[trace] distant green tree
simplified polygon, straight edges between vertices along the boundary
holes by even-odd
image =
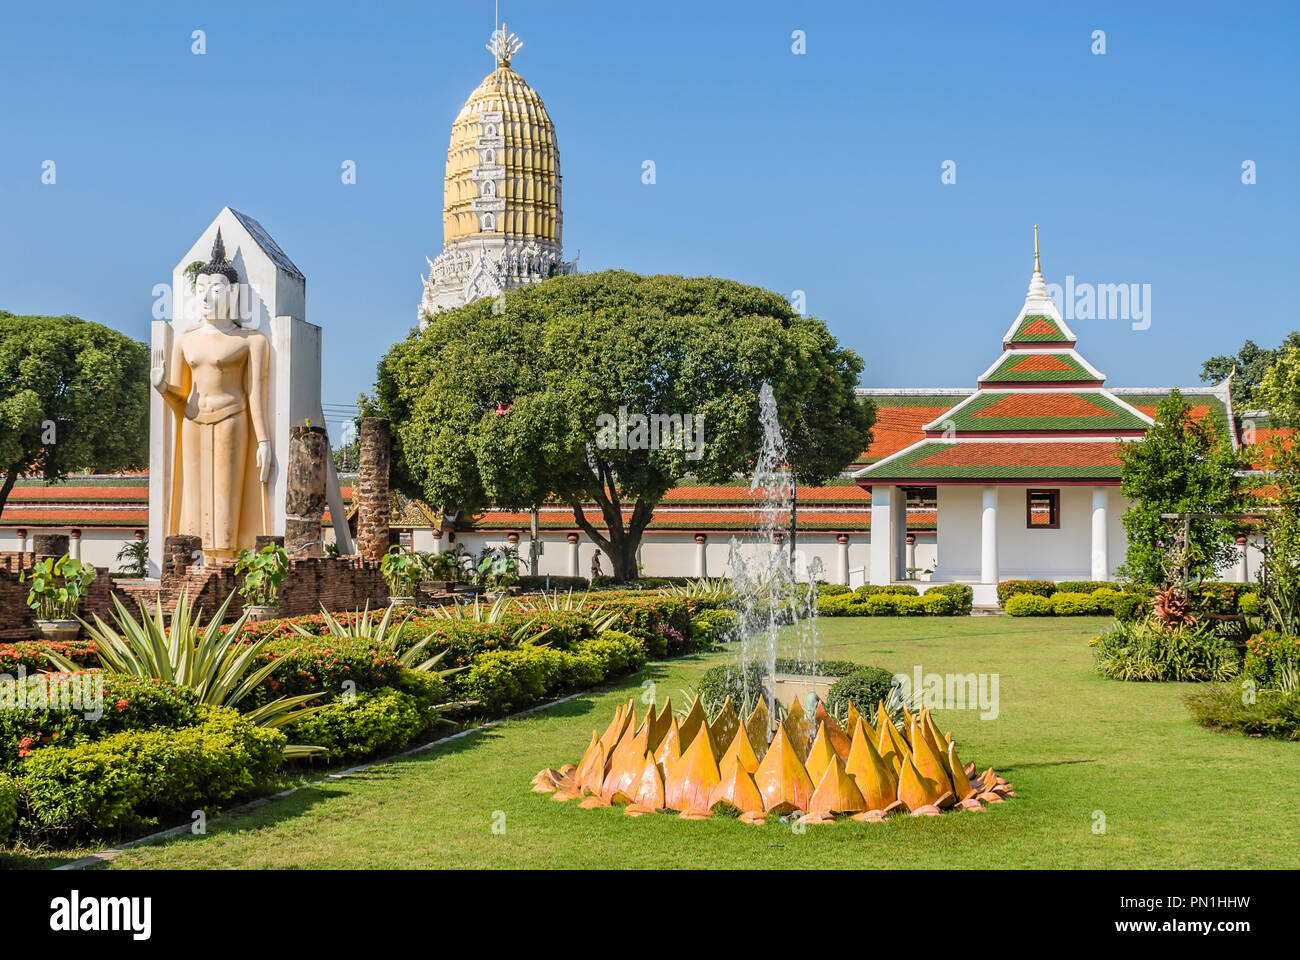
[[[1300,331],[1292,331],[1277,349],[1262,348],[1248,338],[1235,356],[1213,356],[1202,364],[1201,380],[1217,385],[1227,379],[1235,367],[1236,373],[1233,377],[1231,395],[1234,408],[1239,411],[1263,405],[1257,391],[1270,367],[1294,348],[1300,348]]]
[[[0,310],[0,515],[19,477],[31,473],[53,482],[65,479],[70,472],[87,469],[103,471],[144,467],[148,459],[149,347],[104,326],[74,317],[19,316]]]
[[[395,486],[437,507],[473,513],[491,505],[524,510],[554,498],[572,508],[575,522],[608,556],[618,579],[637,578],[636,548],[662,496],[686,477],[697,483],[726,482],[751,468],[761,443],[757,392],[765,380],[773,387],[797,482],[818,484],[836,475],[869,445],[875,408],[854,394],[862,360],[838,344],[821,321],[798,314],[779,294],[727,280],[609,272],[556,278],[430,317],[426,329],[393,346],[379,366],[375,398],[363,405],[393,421]],[[703,416],[702,445],[646,447],[629,420],[626,443],[611,442],[610,420],[618,418],[623,414]],[[593,516],[582,505],[596,504]]]
[[[1241,473],[1249,468],[1249,462],[1233,447],[1225,425],[1211,414],[1197,420],[1191,416],[1191,408],[1176,389],[1158,403],[1153,425],[1141,441],[1122,443],[1121,491],[1132,503],[1121,518],[1128,540],[1127,556],[1121,574],[1143,582],[1163,585],[1167,577],[1166,563],[1179,522],[1162,518],[1162,513],[1241,513],[1254,506],[1250,494],[1254,482]],[[1235,559],[1235,539],[1240,523],[1229,520],[1199,518],[1191,521],[1186,556],[1190,581],[1211,578]]]

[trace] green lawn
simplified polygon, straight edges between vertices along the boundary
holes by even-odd
[[[411,759],[301,791],[233,820],[212,820],[207,837],[186,837],[125,853],[112,868],[688,867],[1292,867],[1300,861],[1298,745],[1212,733],[1194,724],[1181,700],[1189,685],[1122,683],[1095,675],[1087,642],[1105,620],[985,617],[981,618],[852,618],[824,620],[820,654],[909,672],[919,663],[927,672],[1000,674],[1000,715],[983,721],[975,710],[938,713],[941,727],[952,730],[963,759],[994,767],[1014,783],[1020,797],[981,813],[958,812],[936,818],[897,817],[881,825],[846,822],[796,831],[780,822],[757,828],[724,819],[690,822],[663,815],[629,819],[616,809],[584,810],[529,792],[529,780],[541,767],[579,759],[594,727],[604,728],[615,707],[650,681],[675,698],[725,652],[655,666],[621,683],[542,712],[476,733]],[[1094,811],[1105,813],[1105,833],[1094,833]]]

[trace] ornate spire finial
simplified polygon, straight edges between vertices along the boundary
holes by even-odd
[[[1039,254],[1038,224],[1034,224],[1034,274],[1041,274]]]
[[[506,24],[502,23],[501,28],[493,33],[490,42],[486,47],[495,57],[499,66],[508,68],[512,58],[523,46],[523,42],[514,34],[508,32]]]

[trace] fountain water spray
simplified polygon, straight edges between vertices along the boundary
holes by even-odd
[[[801,555],[780,543],[793,511],[794,482],[778,417],[776,399],[770,383],[764,381],[759,393],[759,418],[763,439],[749,489],[761,495],[754,539],[745,541],[732,537],[728,563],[740,618],[740,665],[742,688],[748,691],[751,676],[767,683],[771,723],[777,723],[776,682],[779,634],[782,626],[793,625],[791,657],[800,665],[800,672],[815,673],[817,645],[816,582],[822,570],[819,558],[807,564]]]

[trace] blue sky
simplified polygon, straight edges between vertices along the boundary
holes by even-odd
[[[557,126],[563,166],[566,253],[581,251],[581,268],[719,275],[806,297],[808,309],[865,358],[864,386],[969,386],[998,353],[1000,336],[1020,308],[1032,264],[1032,223],[1041,224],[1044,271],[1049,282],[1151,284],[1150,329],[1117,319],[1073,322],[1081,350],[1116,386],[1195,385],[1203,358],[1234,350],[1246,336],[1271,346],[1300,323],[1290,295],[1300,261],[1298,6],[1294,4],[1173,4],[586,3],[506,1],[501,15],[526,43],[513,65],[542,95]],[[308,277],[308,319],[324,327],[325,401],[347,404],[372,384],[376,360],[412,326],[426,259],[441,249],[442,181],[451,120],[492,63],[483,47],[493,26],[492,0],[449,3],[5,4],[0,59],[0,308],[22,313],[74,313],[146,339],[153,289],[225,203],[260,220]],[[207,54],[190,53],[192,30],[206,30]],[[57,162],[57,184],[41,184],[42,161]],[[340,183],[342,161],[356,161],[357,184]],[[1106,54],[1092,54],[1093,30],[1105,30]],[[793,30],[806,32],[806,54],[791,52]],[[645,159],[656,162],[656,184],[641,183]],[[1241,183],[1245,160],[1256,163],[1256,184]],[[956,162],[956,183],[940,182],[946,160]]]

